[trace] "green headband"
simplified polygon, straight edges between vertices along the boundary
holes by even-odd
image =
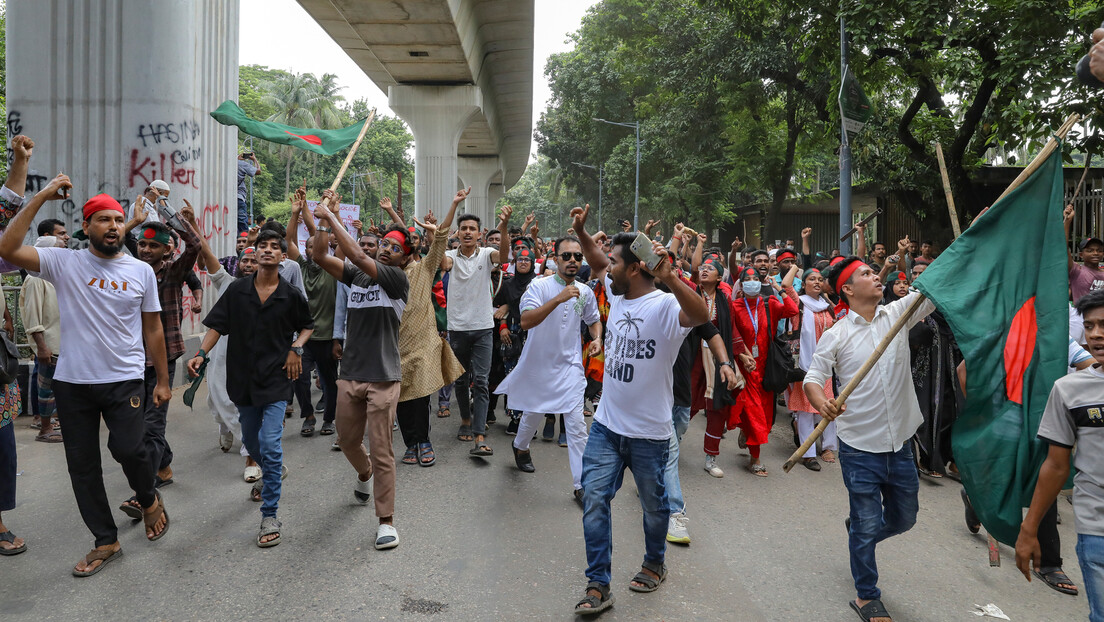
[[[167,246],[170,244],[171,238],[169,232],[164,230],[158,232],[154,227],[146,225],[143,229],[141,237],[144,239],[154,241]]]

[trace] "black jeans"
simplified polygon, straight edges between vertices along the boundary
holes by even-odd
[[[103,546],[117,542],[117,529],[112,516],[103,480],[99,442],[100,417],[108,428],[108,448],[116,462],[120,464],[131,488],[142,506],[148,508],[155,502],[154,478],[144,441],[145,433],[145,384],[142,378],[128,381],[93,385],[74,384],[55,380],[54,387],[60,421],[66,432],[63,437],[67,465],[78,508],[85,523],[94,536],[96,546]]]
[[[173,458],[173,453],[166,439],[168,400],[159,406],[154,405],[153,397],[156,386],[157,378],[155,367],[147,366],[145,373],[145,391],[144,395],[145,407],[145,430],[144,441],[152,469],[154,474],[170,465]],[[173,384],[175,373],[175,360],[168,362],[168,379],[170,390]]]
[[[314,411],[311,396],[311,370],[317,367],[322,386],[325,405],[324,422],[334,422],[336,410],[337,389],[336,385],[337,375],[337,362],[333,357],[332,340],[309,340],[304,347],[302,372],[294,384],[295,395],[300,407],[302,416],[306,417],[313,416]]]
[[[430,395],[397,403],[397,418],[405,446],[411,447],[421,443],[430,443],[429,435],[430,429]]]

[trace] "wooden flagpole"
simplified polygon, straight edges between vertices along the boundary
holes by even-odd
[[[957,212],[953,196],[943,152],[940,143],[936,142],[935,147],[946,199],[948,206],[953,233],[956,239],[961,234],[961,229]]]
[[[848,397],[874,366],[890,343],[907,324],[909,320],[925,299],[924,294],[919,294],[905,312],[894,324],[859,371],[844,388],[834,401],[841,407]],[[1034,159],[1008,187],[997,200],[994,205],[1026,181],[1058,147],[1058,139],[1064,138],[1073,125],[1082,117],[1075,113],[1070,115],[1055,134],[1056,138],[1052,137]],[[823,417],[809,436],[784,464],[783,469],[788,473],[822,434],[830,421]]]
[[[376,114],[376,110],[374,108],[365,121],[359,134],[356,140],[351,147],[349,152],[336,177],[329,189],[336,193],[352,160]],[[328,202],[328,197],[324,197],[318,206],[324,208],[329,207]]]

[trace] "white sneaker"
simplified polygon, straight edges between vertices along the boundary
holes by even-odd
[[[394,548],[399,545],[399,537],[396,529],[391,524],[380,524],[377,531],[377,537],[375,543],[375,549],[380,550]]]
[[[228,432],[220,433],[219,441],[219,445],[220,449],[224,452],[229,452],[233,445],[234,439],[232,432],[226,431]]]
[[[363,505],[367,505],[369,503],[372,489],[372,477],[371,475],[367,481],[361,481],[358,475],[357,477],[354,492],[354,496],[357,502]]]
[[[666,534],[666,540],[671,543],[690,544],[691,540],[687,529],[688,517],[682,512],[670,514],[667,536]]]
[[[704,468],[712,477],[721,478],[725,475],[723,471],[716,463],[716,457],[711,455],[707,455]]]

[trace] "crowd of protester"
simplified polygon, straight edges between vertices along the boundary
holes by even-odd
[[[44,203],[80,192],[61,174],[31,197],[23,196],[33,141],[19,135],[12,140],[13,164],[0,196],[5,216],[0,269],[25,272],[18,307],[34,358],[29,390],[37,441],[63,444],[77,505],[96,546],[73,567],[74,576],[91,576],[122,554],[104,483],[97,434],[101,418],[108,428],[111,456],[121,466],[133,494],[116,507],[144,524],[149,541],[160,539],[172,525],[162,490],[173,481],[168,409],[174,382],[193,385],[183,398],[188,405],[203,378],[220,448],[229,453],[238,443],[250,496],[262,514],[255,544],[270,548],[286,537],[277,511],[284,477],[282,433],[298,409],[302,437],[328,436],[351,465],[351,493],[361,504],[373,503],[378,522],[375,549],[399,546],[395,515],[396,468],[437,463],[429,429],[457,412],[455,436],[477,460],[492,459],[496,414],[502,414],[516,469],[535,472],[529,443],[537,438],[568,448],[572,494],[583,512],[588,587],[573,612],[588,616],[611,606],[611,503],[627,467],[634,474],[643,516],[646,553],[629,589],[654,592],[666,578],[665,543],[690,544],[688,512],[679,481],[680,454],[718,479],[732,466],[768,478],[762,450],[779,424],[797,448],[824,417],[831,421],[799,462],[812,473],[839,461],[852,507],[846,526],[857,595],[851,606],[865,619],[890,619],[880,600],[874,549],[878,541],[908,530],[916,520],[918,477],[958,477],[949,436],[963,400],[965,368],[952,331],[937,309],[926,301],[878,365],[880,381],[859,386],[842,409],[834,397],[918,293],[909,286],[936,257],[931,241],[867,242],[865,227],[858,227],[856,256],[811,247],[812,229],[782,244],[750,249],[738,238],[724,250],[680,222],[665,241],[651,220],[641,232],[587,232],[589,206],[572,210],[569,229],[544,238],[533,214],[516,227],[507,205],[490,224],[460,210],[470,189],[459,191],[441,215],[408,220],[385,199],[379,203],[392,222],[345,227],[338,218],[339,196],[327,190],[318,209],[309,209],[304,187],[293,195],[290,223],[242,224],[233,254],[219,259],[205,241],[187,201],[176,217],[157,208],[170,200],[170,184],[155,180],[127,212],[107,194],[86,199],[81,234],[89,247],[76,251],[62,222],[40,219],[33,239],[27,235]],[[1104,353],[1104,240],[1088,238],[1070,256],[1070,370],[1090,368]],[[1027,515],[1038,576],[1056,590],[1075,595],[1079,589],[1062,570],[1056,503],[1052,495]],[[15,508],[15,447],[11,423],[21,410],[19,384],[5,386],[0,431],[0,512]],[[185,287],[202,303],[197,270],[210,277],[205,332],[195,353],[187,353],[181,327]],[[1072,446],[1075,434],[1060,403],[1049,409],[1040,434],[1061,447]],[[1065,405],[1098,388],[1101,372],[1092,368],[1060,392]],[[0,555],[20,554],[28,546],[0,521]],[[701,450],[682,446],[691,418],[705,413]],[[734,437],[747,462],[723,456],[721,442]],[[981,526],[963,489],[966,524],[975,534]],[[406,448],[400,457],[391,448],[395,430]],[[246,177],[252,167],[245,157],[238,166]],[[299,223],[309,236],[300,247]],[[188,378],[175,377],[178,361]]]

